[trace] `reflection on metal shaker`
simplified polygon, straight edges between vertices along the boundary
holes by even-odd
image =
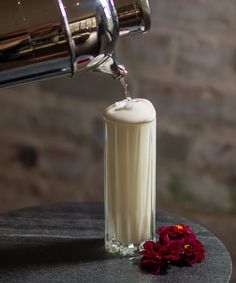
[[[113,0],[80,0],[9,0],[0,2],[0,87],[10,86],[47,78],[68,75],[72,76],[77,71],[98,69],[103,72],[104,68],[99,68],[104,62],[110,58],[113,52],[116,41],[119,36],[127,35],[138,32],[144,32],[150,28],[150,14],[148,0]]]

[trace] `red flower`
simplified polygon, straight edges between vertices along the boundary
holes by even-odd
[[[160,250],[160,246],[159,242],[147,241],[146,241],[143,246],[143,250],[141,250],[140,255],[144,255],[143,256],[141,260],[141,266],[146,270],[154,274],[156,274],[160,273],[162,267],[166,265],[167,265],[167,261],[160,253],[159,248]]]
[[[195,234],[191,230],[188,226],[181,224],[176,225],[171,225],[163,227],[158,230],[159,238],[159,242],[147,241],[144,243],[143,248],[139,254],[143,256],[141,260],[141,266],[146,270],[152,273],[156,274],[160,273],[162,269],[170,264],[182,264],[183,262],[192,265],[198,262],[201,262],[205,257],[205,249],[201,242],[197,239]]]
[[[180,241],[176,241],[171,242],[169,246],[162,245],[158,242],[148,241],[144,243],[143,250],[139,253],[144,256],[141,260],[141,266],[145,269],[155,274],[160,273],[162,267],[166,266],[169,262],[174,261],[176,261],[180,259],[180,255],[183,254],[183,243]]]
[[[196,240],[191,240],[184,245],[184,252],[181,257],[184,261],[191,265],[196,264],[194,263],[201,262],[205,257],[205,249],[201,242],[199,240],[195,239]]]
[[[165,256],[168,260],[172,261],[176,261],[180,259],[181,258],[181,254],[183,254],[184,250],[184,245],[182,240],[177,240],[179,241],[171,241],[168,246],[164,245],[159,245],[161,246],[160,250],[162,250],[164,254],[164,250],[165,252]]]
[[[177,225],[170,225],[165,227],[161,227],[158,231],[157,233],[159,234],[159,242],[163,245],[168,245],[171,241],[182,240],[182,239],[187,240],[191,240],[196,239],[196,236],[195,235],[187,225],[179,224]]]

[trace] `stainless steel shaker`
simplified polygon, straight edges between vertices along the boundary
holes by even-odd
[[[99,69],[103,71],[101,67],[113,52],[116,41],[119,36],[127,35],[139,32],[144,32],[150,28],[150,14],[148,0],[37,0],[8,0],[6,1],[0,1],[0,87],[10,86],[47,78],[67,75],[71,76],[78,71]]]

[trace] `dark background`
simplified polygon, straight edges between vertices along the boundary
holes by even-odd
[[[157,190],[158,206],[167,210],[176,212],[202,224],[222,239],[235,260],[236,256],[235,234],[236,230],[236,36],[236,0],[150,0],[152,11],[152,30],[147,34],[121,39],[118,45],[117,52],[129,69],[132,93],[136,97],[144,97],[152,101],[158,112]],[[102,113],[106,106],[123,98],[122,88],[116,80],[98,74],[80,73],[72,79],[62,78],[0,91],[0,211],[52,202],[75,201],[103,201],[103,128]]]

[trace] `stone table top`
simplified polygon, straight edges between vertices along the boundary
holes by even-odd
[[[206,258],[204,262],[197,264],[192,267],[171,267],[165,275],[154,275],[146,273],[140,270],[136,258],[130,258],[112,257],[104,252],[104,213],[102,204],[88,204],[70,203],[68,204],[58,204],[27,208],[14,211],[0,215],[0,283],[88,283],[92,282],[105,283],[142,283],[161,282],[166,283],[179,282],[220,283],[229,282],[232,269],[232,265],[230,255],[220,240],[204,228],[181,217],[162,211],[157,211],[157,226],[181,223],[189,225],[206,247]]]

